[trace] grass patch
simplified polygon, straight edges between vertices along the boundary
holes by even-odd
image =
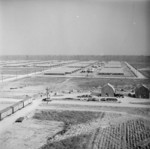
[[[148,78],[150,78],[150,70],[140,70],[141,73]]]
[[[81,123],[85,123],[92,120],[101,117],[99,118],[103,118],[105,114],[104,112],[98,112],[80,111],[64,111],[58,110],[60,111],[48,110],[43,110],[45,111],[40,111],[34,114],[33,118],[42,120],[46,120],[59,121],[64,122],[64,125],[62,130],[53,136],[53,139],[56,135],[64,135],[66,132],[70,127],[70,125],[80,124]],[[91,136],[90,134],[82,135],[73,137],[57,142],[48,143],[41,147],[41,149],[87,149],[87,146]],[[52,139],[52,138],[48,138],[48,141]]]
[[[60,142],[55,142],[47,144],[41,147],[40,149],[87,149],[88,147],[88,143],[91,137],[91,134],[85,134],[87,135],[82,135],[74,137],[69,138],[64,140],[58,141]]]
[[[67,111],[69,110],[64,111],[58,110],[60,111],[49,110],[46,110],[38,112],[32,117],[35,119],[44,120],[59,121],[63,122],[68,125],[78,124],[83,123],[85,123],[94,119],[97,118],[101,117],[102,118],[104,117],[104,113],[102,112],[97,112],[81,111]]]
[[[144,62],[138,63],[139,62],[137,62],[130,63],[131,65],[137,69],[146,68],[150,67],[150,63],[146,62],[148,63]],[[150,78],[150,71],[148,70],[140,70],[141,73],[148,78]]]

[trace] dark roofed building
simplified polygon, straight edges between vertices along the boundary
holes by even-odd
[[[150,94],[149,88],[144,85],[138,85],[135,89],[135,97],[138,98],[149,98],[149,94]]]
[[[101,95],[103,96],[114,97],[115,91],[115,90],[114,86],[109,83],[105,85],[101,88]]]

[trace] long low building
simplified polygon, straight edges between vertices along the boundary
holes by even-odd
[[[124,75],[124,72],[122,68],[102,68],[100,72],[97,74],[102,75]]]
[[[67,65],[68,67],[73,68],[83,68],[88,66],[90,64],[82,63],[77,63],[75,64],[71,64]]]
[[[57,68],[51,69],[45,72],[44,75],[61,75],[70,74],[75,72],[81,70],[80,68],[75,68],[63,67],[59,67]]]
[[[68,64],[67,67],[74,68],[84,68],[96,62],[97,61],[81,61],[76,63],[70,64]]]
[[[121,68],[122,67],[120,62],[116,61],[111,61],[107,63],[105,63],[105,68]]]
[[[121,64],[117,64],[115,65],[111,64],[107,64],[106,63],[105,68],[121,68],[122,67]]]

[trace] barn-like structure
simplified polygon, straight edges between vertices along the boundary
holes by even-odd
[[[138,85],[135,89],[135,97],[138,98],[149,98],[150,96],[150,91],[148,87],[144,85]]]
[[[105,97],[114,97],[115,91],[115,90],[114,86],[109,83],[105,85],[101,88],[101,95]]]

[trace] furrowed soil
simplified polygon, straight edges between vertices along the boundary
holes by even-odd
[[[97,149],[101,148],[104,149],[106,148],[111,149],[119,149],[123,148],[126,149],[143,148],[148,149],[150,146],[150,123],[149,119],[143,119],[143,118],[128,114],[117,113],[105,112],[100,112],[78,111],[71,111],[65,110],[67,111],[57,110],[58,111],[52,110],[37,110],[33,118],[44,121],[44,120],[51,121],[59,121],[64,123],[63,128],[60,132],[57,133],[53,136],[47,139],[47,143],[39,149]]]

